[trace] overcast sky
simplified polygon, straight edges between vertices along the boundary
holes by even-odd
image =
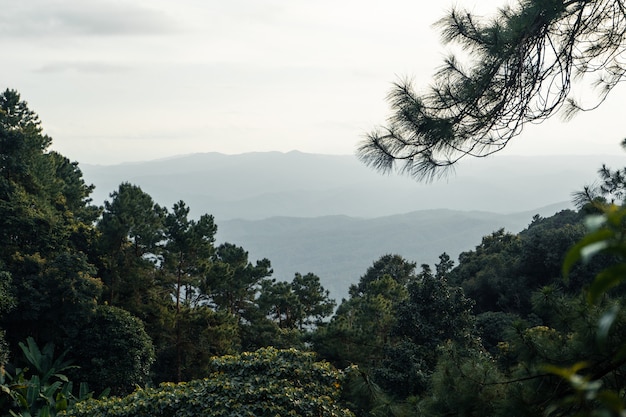
[[[412,76],[418,89],[426,86],[447,52],[432,24],[444,15],[453,2],[422,2],[414,0],[177,0],[0,0],[0,88],[17,89],[41,119],[45,130],[53,139],[53,149],[81,163],[104,164],[145,160],[198,152],[299,151],[351,155],[365,133],[385,121],[389,109],[384,99],[393,81]],[[620,153],[619,143],[626,134],[623,124],[626,90],[620,86],[597,112],[582,114],[566,124],[556,120],[526,129],[507,149],[508,154]],[[502,6],[503,0],[457,0],[458,5],[483,14]]]

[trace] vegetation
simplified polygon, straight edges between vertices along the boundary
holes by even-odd
[[[273,348],[264,348],[255,352],[210,359],[208,364],[211,371],[207,378],[179,384],[165,383],[156,388],[140,389],[125,398],[114,398],[87,401],[77,404],[65,414],[67,416],[84,417],[164,416],[319,416],[348,417],[354,414],[338,405],[340,388],[345,376],[331,367],[328,363],[316,362],[313,354],[300,352],[296,350],[277,350]]]
[[[48,149],[51,142],[36,116],[14,90],[0,94],[0,325],[0,414],[16,416],[193,416],[197,415],[394,416],[624,415],[626,313],[621,310],[626,252],[624,238],[626,181],[624,171],[601,167],[601,185],[585,188],[575,196],[580,209],[563,211],[548,218],[534,217],[526,229],[515,235],[499,229],[459,257],[457,267],[445,252],[434,267],[417,264],[392,253],[380,257],[350,289],[349,297],[336,306],[314,273],[296,274],[291,281],[276,281],[268,258],[251,262],[245,249],[231,242],[215,246],[216,223],[209,213],[192,220],[184,200],[165,209],[134,184],[122,183],[102,208],[92,205],[79,165]],[[609,72],[604,81],[607,93],[624,74],[620,62],[624,17],[620,2],[596,1],[551,2],[528,0],[517,9],[507,7],[490,23],[480,24],[470,15],[454,11],[445,23],[448,38],[462,40],[477,51],[476,65],[466,72],[451,58],[429,94],[420,98],[406,85],[398,85],[391,99],[396,113],[385,133],[373,133],[361,149],[361,158],[377,168],[390,169],[396,160],[405,160],[404,170],[419,178],[430,178],[465,155],[483,156],[501,148],[529,121],[545,119],[568,100],[572,73]],[[86,383],[105,395],[95,400]]]

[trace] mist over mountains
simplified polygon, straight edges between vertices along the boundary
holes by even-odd
[[[529,224],[534,214],[548,216],[571,205],[571,193],[596,180],[598,168],[604,163],[611,167],[623,167],[626,158],[613,156],[502,156],[466,161],[445,179],[425,184],[397,175],[381,175],[364,166],[353,156],[307,154],[293,151],[288,153],[273,152],[226,155],[217,153],[197,154],[153,161],[106,166],[80,165],[87,182],[96,185],[93,202],[100,205],[124,181],[138,185],[158,203],[168,207],[183,199],[191,209],[192,218],[207,213],[214,215],[218,228],[217,242],[230,242],[245,247],[252,261],[266,257],[271,260],[277,280],[290,280],[295,272],[317,274],[335,298],[345,297],[350,283],[355,283],[373,261],[387,253],[397,253],[413,261],[432,264],[444,250],[455,260],[461,251],[469,250],[478,244],[483,236],[501,228],[517,233]]]

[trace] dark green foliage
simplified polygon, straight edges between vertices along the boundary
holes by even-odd
[[[165,219],[166,232],[164,237],[166,241],[165,250],[163,254],[163,268],[169,279],[176,306],[176,311],[179,312],[182,306],[195,306],[201,301],[202,295],[195,290],[202,284],[202,277],[207,271],[209,261],[214,251],[213,245],[217,229],[212,216],[205,214],[197,221],[188,218],[189,209],[183,201],[179,201],[172,207],[172,212],[168,213]]]
[[[189,380],[206,377],[209,373],[208,362],[211,357],[235,353],[241,350],[241,338],[237,318],[227,313],[214,311],[206,306],[200,306],[193,308],[183,307],[177,315],[172,314],[159,317],[170,321],[161,329],[155,333],[155,344],[157,348],[157,360],[153,368],[153,382],[174,381],[178,379]],[[171,331],[174,326],[175,331]]]
[[[488,352],[495,355],[499,352],[499,343],[507,339],[514,328],[514,323],[518,322],[522,319],[517,315],[500,311],[487,311],[476,316],[476,325],[477,333],[480,335],[482,344]]]
[[[387,254],[376,260],[373,264],[360,279],[358,284],[350,286],[350,295],[354,297],[363,295],[366,291],[369,284],[374,281],[386,275],[390,276],[395,281],[401,286],[405,286],[409,281],[415,277],[415,273],[416,263],[407,261],[402,256],[391,254]]]
[[[328,325],[321,327],[312,338],[316,351],[340,367],[357,364],[364,369],[369,369],[381,360],[384,346],[388,343],[391,330],[396,320],[396,308],[399,302],[407,298],[407,289],[390,275],[383,273],[375,278],[366,274],[360,283],[363,289],[359,296],[359,291],[353,291],[350,299],[342,302]],[[374,264],[380,267],[387,261],[395,262],[396,258],[392,257],[384,257]],[[408,262],[403,260],[411,271],[415,268]]]
[[[561,266],[568,249],[585,234],[585,228],[582,213],[565,210],[547,218],[535,217],[526,230],[516,235],[500,230],[487,237],[472,251],[462,253],[459,257],[459,265],[449,273],[450,282],[463,288],[466,294],[476,302],[474,311],[478,314],[489,311],[501,311],[526,317],[531,311],[530,294],[546,285],[556,284],[570,294],[575,294],[590,281],[590,277],[606,265],[608,257],[599,258],[587,265],[577,266],[571,273],[567,281],[562,279]]]
[[[65,346],[64,341],[67,337],[73,337],[89,319],[97,304],[97,300],[101,292],[101,281],[91,275],[96,271],[88,262],[84,254],[77,252],[75,253],[62,253],[50,259],[44,259],[38,254],[15,257],[19,265],[13,272],[13,293],[17,301],[16,307],[3,317],[9,340],[15,343],[31,335],[38,340],[53,342],[59,346]]]
[[[100,239],[101,261],[100,276],[105,286],[103,297],[109,304],[122,307],[139,316],[144,316],[146,306],[156,301],[155,263],[161,255],[164,232],[164,224],[165,210],[153,202],[152,198],[138,187],[124,182],[117,191],[111,193],[111,201],[106,201],[104,211],[97,227],[101,234]]]
[[[94,276],[95,270],[88,257],[95,234],[93,224],[100,210],[87,204],[92,187],[86,185],[76,164],[54,152],[47,152],[52,139],[44,134],[39,119],[15,91],[7,90],[0,95],[0,260],[12,280],[11,293],[15,298],[15,308],[1,318],[14,350],[20,341],[31,335],[41,342],[53,341],[63,347],[63,338],[75,333],[95,307],[101,290],[100,282]]]
[[[402,398],[421,393],[428,387],[429,379],[437,363],[437,348],[445,342],[453,342],[464,347],[475,344],[474,330],[475,319],[471,313],[473,302],[464,296],[462,289],[449,286],[444,274],[433,275],[427,265],[422,265],[423,269],[416,280],[408,284],[408,297],[398,303],[396,310],[396,320],[389,334],[397,341],[385,347],[385,355],[380,367],[375,369],[376,379],[382,387]],[[445,273],[447,272],[443,266],[438,271]]]
[[[19,345],[24,358],[23,362],[26,367],[20,368],[10,367],[0,375],[0,387],[2,391],[0,397],[0,410],[5,416],[8,411],[12,416],[26,417],[37,416],[42,417],[55,416],[74,403],[91,398],[92,394],[85,383],[80,385],[77,393],[73,392],[73,383],[69,381],[65,373],[75,367],[65,359],[66,352],[56,356],[54,345],[49,343],[40,350],[33,339],[29,337],[24,345],[21,341]]]
[[[15,298],[11,295],[11,291],[10,287],[12,282],[10,273],[4,271],[0,267],[0,316],[3,316],[15,306]],[[6,340],[4,330],[0,330],[0,367],[4,366],[7,362],[9,358],[9,346]],[[0,265],[2,265],[1,261]]]
[[[302,306],[298,297],[293,291],[291,284],[288,282],[275,282],[275,280],[264,280],[262,283],[261,292],[258,301],[259,308],[281,328],[295,328],[302,315]]]
[[[527,229],[519,234],[522,242],[520,267],[516,275],[525,276],[525,285],[532,290],[536,289],[555,281],[559,281],[563,261],[567,250],[585,235],[585,228],[582,214],[569,210],[564,210],[549,218],[535,217]],[[572,293],[578,293],[584,283],[589,281],[590,273],[586,270],[579,270],[568,284],[563,281],[563,285],[569,285],[573,289]]]
[[[71,371],[70,375],[73,380],[85,382],[98,393],[110,387],[112,393],[116,395],[127,394],[133,391],[136,386],[144,386],[150,381],[149,377],[151,365],[154,361],[154,348],[151,340],[145,331],[143,323],[126,311],[115,307],[100,305],[96,310],[94,314],[72,341],[70,353],[75,363],[79,368]]]
[[[137,416],[141,415],[158,417],[163,416],[249,416],[353,416],[351,412],[338,405],[339,392],[344,376],[327,363],[315,361],[314,355],[293,350],[279,350],[268,348],[252,353],[215,358],[210,361],[211,374],[207,379],[177,384],[162,384],[159,388],[140,390],[125,398],[112,398],[99,401],[88,401],[78,404],[65,415],[69,417]]]
[[[302,312],[298,320],[298,326],[301,330],[306,327],[320,325],[325,318],[331,315],[336,304],[335,301],[329,298],[329,291],[325,289],[321,284],[318,276],[312,273],[308,273],[304,275],[296,273],[291,283],[293,292],[300,302]]]
[[[305,330],[321,324],[324,318],[331,315],[335,306],[335,302],[329,298],[329,292],[321,286],[319,277],[311,273],[304,275],[296,273],[292,282],[277,282],[273,280],[262,280],[261,291],[257,301],[261,311],[277,323],[280,328]]]
[[[211,300],[217,310],[226,311],[241,319],[252,313],[256,308],[254,301],[261,285],[262,280],[272,274],[270,261],[266,259],[258,260],[254,266],[248,259],[248,252],[242,248],[230,243],[224,243],[217,247],[213,256],[211,266],[206,275],[205,282],[206,293],[211,294]]]
[[[590,214],[602,214],[606,204],[610,204],[623,205],[626,197],[626,168],[613,170],[604,164],[598,171],[600,179],[600,183],[595,182],[591,185],[584,186],[582,190],[573,194],[575,204],[581,209],[585,209]],[[621,143],[622,148],[626,149],[626,138]]]
[[[457,344],[449,342],[441,346],[438,351],[438,360],[436,368],[430,379],[430,390],[428,394],[420,404],[421,415],[432,416],[458,415],[467,417],[500,416],[498,408],[501,402],[507,400],[507,384],[500,383],[505,380],[496,363],[490,355],[480,350],[459,348]],[[518,410],[512,410],[512,415],[524,415]]]
[[[501,229],[488,236],[483,237],[481,244],[477,246],[475,250],[462,253],[459,257],[459,265],[449,273],[450,284],[461,286],[464,290],[466,295],[475,301],[475,313],[503,310],[509,312],[528,311],[528,301],[523,295],[527,290],[516,274],[516,269],[520,262],[519,255],[521,248],[520,238]]]
[[[16,91],[6,90],[0,97],[0,174],[0,216],[2,223],[0,230],[0,257],[7,262],[7,267],[11,269],[11,255],[18,253],[29,255],[37,253],[44,257],[68,247],[81,250],[86,248],[76,246],[89,240],[90,223],[94,221],[98,214],[97,208],[88,205],[89,201],[88,197],[94,187],[85,184],[76,163],[71,163],[64,157],[54,152],[47,152],[52,139],[44,134],[37,115],[31,111]]]

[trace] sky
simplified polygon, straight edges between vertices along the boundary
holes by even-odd
[[[45,132],[53,138],[53,149],[78,162],[103,165],[148,160],[200,152],[240,153],[258,151],[292,151],[332,154],[352,154],[366,133],[384,122],[390,113],[385,98],[393,82],[409,76],[417,89],[426,88],[449,49],[442,44],[435,24],[453,5],[452,1],[426,2],[403,0],[221,0],[0,0],[0,89],[15,88],[41,118]],[[622,122],[626,91],[621,85],[597,111],[579,115],[567,124],[556,118],[540,125],[527,127],[521,136],[513,140],[503,154],[614,154],[622,152],[618,144],[626,135]],[[504,0],[457,0],[455,5],[486,16],[505,4]]]

